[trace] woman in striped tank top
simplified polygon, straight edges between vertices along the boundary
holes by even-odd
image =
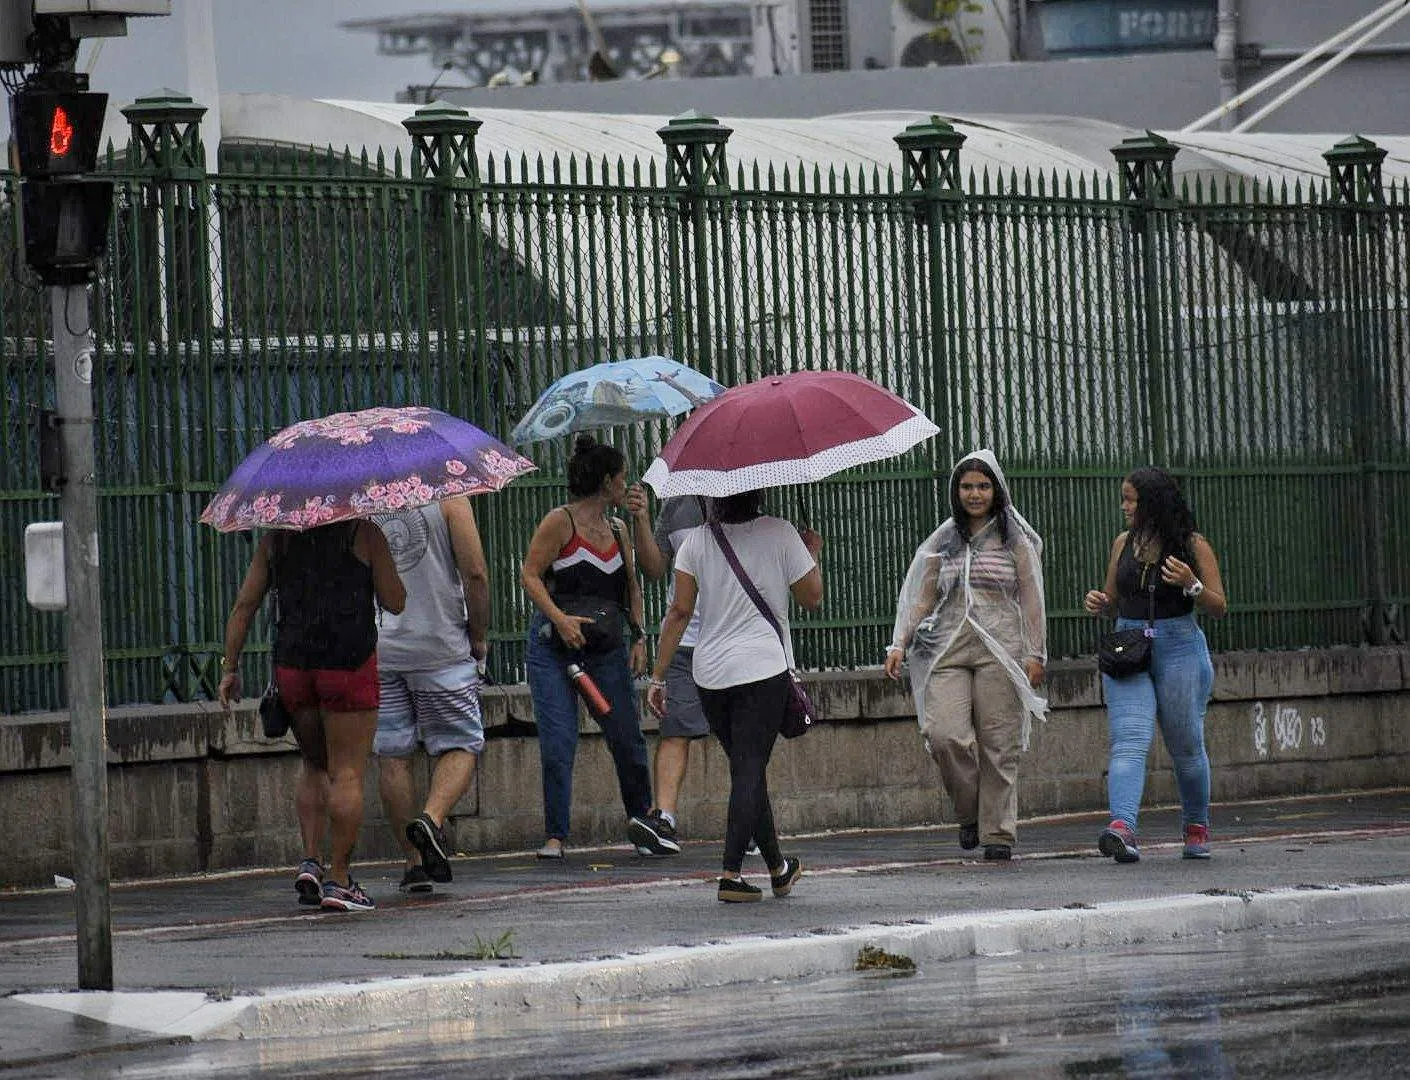
[[[920,728],[928,751],[937,764],[960,823],[960,847],[969,851],[983,843],[986,860],[1008,860],[1016,840],[1018,756],[1028,743],[1032,717],[1044,718],[1048,703],[1034,692],[1043,679],[1047,656],[1040,537],[1012,505],[1003,472],[991,450],[978,450],[955,465],[949,484],[951,516],[918,548],[901,591],[892,641],[884,665],[889,677],[899,678],[904,663],[908,667]]]
[[[642,628],[643,602],[632,551],[623,530],[610,511],[626,502],[626,460],[621,451],[580,434],[567,467],[568,503],[549,512],[539,523],[521,567],[521,583],[535,607],[527,637],[526,673],[538,729],[545,810],[545,843],[536,854],[543,859],[561,859],[569,832],[574,762],[578,740],[578,699],[567,666],[580,667],[594,681],[610,706],[605,714],[594,714],[614,762],[628,826],[647,828],[652,795],[646,745],[640,725],[634,677],[645,672],[646,650]],[[665,853],[652,845],[650,854]]]

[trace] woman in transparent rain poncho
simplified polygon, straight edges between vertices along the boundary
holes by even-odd
[[[884,668],[895,679],[907,663],[921,732],[955,806],[962,849],[973,850],[983,842],[986,860],[1008,860],[1016,840],[1018,758],[1028,743],[1032,717],[1044,718],[1048,703],[1034,691],[1043,679],[1047,656],[1040,537],[1012,505],[1003,472],[991,450],[978,450],[962,459],[953,469],[948,487],[952,515],[918,548],[901,590],[892,640]]]

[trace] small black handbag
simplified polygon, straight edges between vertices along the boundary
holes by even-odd
[[[275,680],[271,678],[260,700],[259,710],[264,737],[271,739],[279,739],[287,734],[291,726],[292,716],[282,701]]]
[[[1102,634],[1099,639],[1097,653],[1098,668],[1103,674],[1116,679],[1123,679],[1146,671],[1150,668],[1152,643],[1155,635],[1154,614],[1154,597],[1155,585],[1153,581],[1146,588],[1149,599],[1148,615],[1145,627],[1122,630],[1114,630]]]

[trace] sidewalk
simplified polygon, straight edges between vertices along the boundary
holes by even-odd
[[[183,1038],[307,1035],[506,1008],[557,1006],[590,997],[628,999],[691,987],[847,970],[863,943],[931,962],[962,955],[1136,942],[1260,926],[1405,917],[1410,906],[1410,790],[1215,806],[1213,860],[1181,860],[1176,811],[1151,811],[1142,818],[1143,861],[1122,867],[1096,854],[1094,839],[1106,820],[1095,814],[1023,822],[1013,863],[983,863],[958,850],[954,827],[831,834],[790,839],[784,850],[802,857],[806,872],[790,898],[745,905],[722,905],[713,898],[720,842],[690,842],[680,857],[643,860],[627,846],[572,851],[562,864],[537,861],[528,853],[455,859],[455,881],[428,897],[408,899],[395,890],[401,866],[374,864],[356,868],[379,910],[351,916],[297,906],[290,868],[113,887],[115,994],[69,993],[76,985],[73,892],[56,889],[0,894],[0,1067],[59,1058],[95,1049]],[[745,874],[767,885],[761,861],[749,859]]]

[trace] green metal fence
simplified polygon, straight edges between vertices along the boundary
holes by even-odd
[[[1216,648],[1287,647],[1401,638],[1410,579],[1402,540],[1410,523],[1406,189],[1382,185],[1375,145],[1351,139],[1328,152],[1328,180],[1300,189],[1174,190],[1171,146],[1152,136],[1116,147],[1118,177],[963,175],[962,136],[935,119],[898,133],[898,169],[884,173],[762,172],[727,162],[728,129],[691,115],[663,127],[663,161],[476,159],[472,118],[436,105],[411,118],[408,160],[227,146],[218,176],[205,174],[198,143],[199,106],[170,98],[133,105],[134,152],[108,165],[118,181],[110,250],[93,302],[101,362],[96,372],[108,701],[196,699],[214,692],[224,619],[251,551],[249,536],[221,536],[195,522],[210,495],[249,448],[294,419],[377,404],[426,403],[466,417],[503,438],[547,383],[569,369],[626,355],[664,352],[731,383],[804,367],[854,370],[896,390],[936,419],[942,434],[903,458],[772,496],[774,510],[807,521],[826,535],[827,605],[797,622],[801,662],[814,668],[876,664],[888,638],[897,586],[914,546],[939,523],[950,463],[971,447],[992,446],[1011,475],[1016,501],[1044,535],[1052,654],[1088,653],[1097,628],[1078,609],[1118,530],[1117,483],[1131,466],[1156,461],[1177,471],[1222,561],[1233,610],[1207,629]],[[62,620],[23,603],[21,536],[25,523],[56,517],[56,500],[39,489],[37,423],[54,394],[43,297],[18,270],[0,280],[0,423],[11,439],[0,465],[0,601],[0,712],[61,706]],[[495,676],[518,678],[527,608],[516,566],[538,517],[562,498],[563,445],[531,447],[541,471],[476,504],[493,572]],[[0,173],[0,260],[19,267],[16,177]],[[640,473],[668,431],[652,425],[611,433]],[[260,676],[262,634],[256,634],[247,677]]]

